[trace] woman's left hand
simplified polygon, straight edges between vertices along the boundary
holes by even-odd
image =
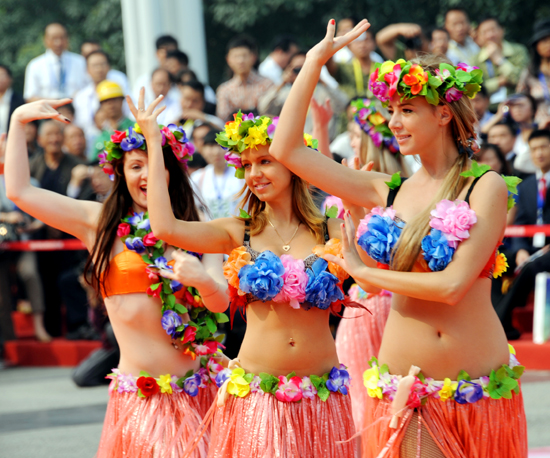
[[[327,253],[324,257],[325,260],[335,263],[344,269],[351,277],[365,281],[365,269],[368,269],[366,265],[362,262],[354,242],[355,238],[355,227],[351,218],[349,211],[346,211],[344,215],[345,224],[341,224],[342,248],[343,259]]]
[[[191,286],[199,288],[203,283],[210,278],[201,261],[196,257],[182,251],[174,251],[171,256],[175,261],[173,271],[162,270],[159,275],[179,282],[186,286]]]
[[[130,96],[126,96],[126,98],[129,108],[141,130],[144,136],[149,140],[156,137],[161,138],[161,136],[157,119],[158,115],[166,109],[166,105],[157,109],[158,104],[163,100],[163,96],[161,95],[154,100],[146,109],[144,103],[145,91],[144,87],[142,87],[139,94],[138,107],[135,106]]]

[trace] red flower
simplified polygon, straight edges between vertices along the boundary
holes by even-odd
[[[186,343],[195,341],[195,338],[197,330],[194,326],[189,326],[185,329],[183,338],[182,343]]]
[[[131,226],[127,223],[120,223],[117,230],[117,236],[122,237],[126,236],[130,234]]]
[[[160,295],[162,287],[160,286],[153,290],[149,286],[146,292],[147,295],[150,296],[157,298],[160,298]]]
[[[150,267],[146,267],[146,272],[148,276],[148,277],[153,283],[157,283],[161,280],[160,279],[157,273],[149,268]]]
[[[152,232],[147,234],[143,237],[143,244],[146,246],[154,246],[158,240],[154,235]]]
[[[146,377],[142,376],[137,379],[136,384],[139,389],[140,389],[142,394],[146,397],[148,397],[155,394],[159,392],[159,387],[156,381],[153,377]]]
[[[114,143],[120,143],[127,135],[126,131],[117,131],[115,130],[113,134],[111,136],[111,141]]]
[[[195,306],[195,302],[194,297],[186,288],[184,295],[184,299],[187,304],[191,306]]]

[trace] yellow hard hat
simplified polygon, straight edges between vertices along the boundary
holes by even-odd
[[[122,89],[116,82],[110,81],[105,80],[98,84],[96,88],[96,92],[100,102],[102,102],[106,100],[115,98],[124,97]]]

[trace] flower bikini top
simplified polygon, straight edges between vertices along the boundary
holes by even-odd
[[[464,200],[442,200],[437,204],[435,209],[431,211],[430,222],[431,231],[421,241],[422,253],[412,271],[442,271],[451,262],[459,243],[469,238],[469,230],[477,220],[475,212],[470,208],[469,199],[474,187],[482,176],[489,170],[485,170],[475,178],[468,191]],[[390,190],[388,195],[386,208],[376,206],[360,223],[357,230],[357,237],[358,245],[365,250],[370,257],[377,261],[379,268],[389,269],[392,253],[406,223],[396,215],[393,205],[394,200],[402,184],[401,179],[394,176],[389,184]],[[506,271],[507,264],[504,255],[498,252],[499,242],[495,251],[480,274],[481,278],[496,278]]]
[[[312,254],[304,259],[297,259],[290,255],[278,256],[268,250],[259,252],[250,247],[249,223],[246,219],[243,246],[233,249],[224,267],[224,276],[228,280],[232,318],[237,308],[244,308],[249,302],[260,301],[288,302],[293,309],[316,307],[323,310],[330,308],[337,313],[342,305],[351,306],[360,306],[346,299],[342,287],[343,281],[350,276],[341,267],[322,258],[326,253],[341,256],[342,245],[340,239],[330,239],[325,220],[324,227],[325,244],[314,246]]]

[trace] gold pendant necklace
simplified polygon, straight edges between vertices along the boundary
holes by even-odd
[[[293,239],[295,236],[300,226],[301,222],[300,221],[293,235],[289,241],[285,243],[284,239],[281,236],[273,224],[267,216],[268,221],[275,231],[283,243],[282,247],[285,252],[287,252],[291,249],[290,244]]]

